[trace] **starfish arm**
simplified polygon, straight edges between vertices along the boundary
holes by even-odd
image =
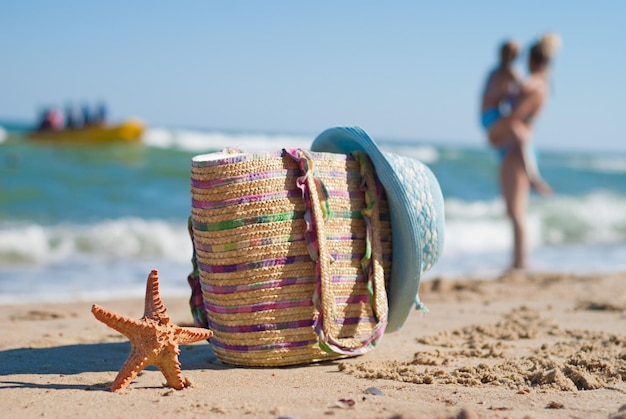
[[[177,340],[180,345],[187,344],[209,339],[214,334],[211,330],[203,328],[191,327],[178,327],[177,332],[178,335]]]
[[[144,314],[144,318],[150,318],[164,324],[168,324],[170,320],[165,307],[160,296],[158,270],[154,269],[150,273],[147,279]]]
[[[115,392],[124,389],[149,363],[148,358],[139,353],[140,352],[133,348],[128,358],[118,373],[111,386],[111,391]]]
[[[184,386],[184,382],[180,368],[181,364],[178,359],[179,350],[177,344],[170,344],[160,353],[158,358],[154,363],[162,373],[166,379],[168,385],[177,390],[181,390]]]
[[[125,336],[130,337],[135,332],[138,327],[144,327],[143,322],[120,315],[112,312],[95,304],[94,304],[91,311],[96,318],[107,325]]]

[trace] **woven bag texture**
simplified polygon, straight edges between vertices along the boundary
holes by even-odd
[[[297,161],[284,151],[267,153],[221,153],[216,157],[197,156],[192,160],[191,181],[192,206],[191,223],[194,250],[207,325],[214,333],[211,343],[216,356],[224,363],[249,366],[275,366],[308,363],[346,356],[320,344],[319,334],[315,327],[320,311],[315,300],[319,265],[311,255],[318,251],[314,238],[308,237],[312,221],[299,179],[307,175]],[[334,301],[328,333],[340,339],[353,339],[372,334],[378,323],[371,283],[362,260],[368,251],[368,229],[363,214],[367,206],[361,163],[351,155],[309,152],[313,167],[309,171],[324,193],[318,198],[326,216],[323,226],[330,286],[326,290]],[[376,189],[379,216],[376,223],[379,232],[382,270],[385,282],[389,281],[391,269],[391,231],[388,208],[380,185]]]

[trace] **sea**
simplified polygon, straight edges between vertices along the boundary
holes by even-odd
[[[146,130],[139,144],[77,145],[46,144],[28,141],[23,131],[10,127],[0,128],[0,304],[48,302],[85,301],[144,296],[147,274],[153,269],[159,269],[163,296],[190,296],[186,278],[191,269],[192,246],[187,231],[187,219],[190,214],[190,169],[192,156],[231,147],[247,151],[278,150],[284,147],[309,147],[315,135],[153,127]],[[555,151],[541,150],[540,169],[556,193],[547,198],[532,194],[529,204],[528,229],[532,270],[580,273],[606,273],[626,270],[626,153]],[[445,202],[446,233],[443,253],[434,267],[423,275],[424,282],[439,277],[495,278],[510,265],[512,233],[499,192],[497,177],[498,157],[481,143],[472,146],[424,141],[402,141],[391,138],[375,138],[383,150],[416,158],[430,167],[440,182]]]

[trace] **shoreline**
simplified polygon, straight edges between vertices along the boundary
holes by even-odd
[[[108,392],[108,387],[131,349],[126,338],[97,321],[90,313],[92,302],[135,319],[143,314],[143,299],[137,298],[68,303],[0,304],[0,407],[2,417],[85,417],[124,417],[156,412],[163,416],[268,417],[314,418],[329,415],[352,418],[409,417],[458,418],[462,413],[495,418],[552,417],[612,417],[626,402],[626,273],[578,275],[554,272],[510,273],[493,279],[433,278],[421,283],[420,296],[430,311],[425,315],[413,310],[401,331],[387,334],[373,351],[359,357],[297,367],[267,368],[230,367],[218,361],[206,342],[183,346],[180,358],[183,374],[194,385],[179,392],[163,386],[164,378],[153,366],[143,372],[120,394]],[[192,322],[186,298],[163,295],[163,300],[174,323],[187,326]]]
[[[143,298],[145,291],[145,272],[149,272],[151,267],[164,264],[152,263],[146,263],[143,270],[138,274],[139,267],[132,267],[133,275],[125,275],[126,281],[132,281],[132,283],[116,280],[115,287],[119,287],[112,293],[109,288],[88,292],[76,289],[67,289],[65,295],[57,286],[57,291],[51,296],[49,290],[40,289],[39,294],[22,294],[18,296],[13,294],[0,294],[0,308],[4,306],[15,306],[33,304],[39,305],[43,304],[48,305],[98,302],[103,303],[110,301],[125,300]],[[512,273],[506,269],[491,269],[481,272],[441,272],[436,265],[422,277],[420,292],[429,288],[429,283],[443,280],[447,282],[482,281],[493,282]],[[171,266],[159,267],[161,279],[161,289],[165,297],[170,297],[174,299],[191,297],[191,290],[187,282],[187,276],[191,269],[191,265],[185,261],[184,268]],[[607,276],[621,275],[626,276],[626,269],[619,268],[602,270],[598,269],[558,270],[541,267],[521,271],[519,274],[530,277],[548,275],[585,276]],[[117,269],[115,275],[124,275],[123,270]],[[38,283],[30,277],[31,285]],[[82,275],[78,272],[72,275]]]

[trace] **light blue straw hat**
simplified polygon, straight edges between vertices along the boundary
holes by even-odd
[[[414,303],[420,309],[424,309],[418,297],[419,286],[422,274],[433,266],[442,252],[444,240],[444,203],[442,193],[438,182],[430,169],[417,160],[388,153],[383,153],[374,141],[360,127],[335,127],[322,132],[312,143],[311,150],[315,151],[348,154],[358,150],[367,153],[385,190],[390,210],[390,218],[392,230],[392,264],[390,285],[388,291],[389,311],[387,331],[391,332],[401,329]]]

